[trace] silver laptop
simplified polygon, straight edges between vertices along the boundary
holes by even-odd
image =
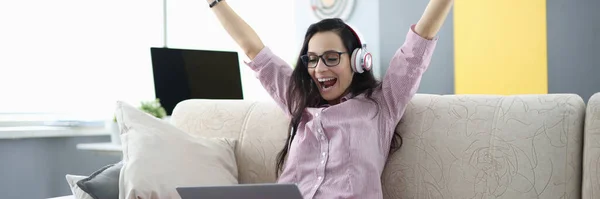
[[[245,184],[225,186],[211,186],[189,187],[181,187],[175,188],[182,199],[255,199],[303,199],[299,190],[295,184]]]

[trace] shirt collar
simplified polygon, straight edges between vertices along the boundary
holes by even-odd
[[[349,93],[347,94],[341,98],[340,103],[342,103],[352,98],[352,96],[353,98],[352,93]]]
[[[342,103],[352,98],[356,96],[354,96],[350,93],[349,93],[345,95],[340,99],[340,103]],[[330,107],[331,105],[327,103],[328,104],[324,104],[318,107],[325,108]]]

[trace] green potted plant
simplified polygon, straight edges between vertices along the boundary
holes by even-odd
[[[162,106],[160,102],[160,99],[156,99],[153,101],[142,102],[140,107],[138,108],[141,110],[160,119],[164,119],[166,116],[166,112],[164,108]]]
[[[159,99],[158,98],[152,101],[142,101],[140,106],[138,108],[144,112],[145,112],[157,118],[161,119],[165,119],[167,115],[165,110],[162,106]],[[120,135],[120,130],[117,123],[116,119],[116,115],[112,121],[110,129],[111,133],[111,142],[114,144],[121,144]]]

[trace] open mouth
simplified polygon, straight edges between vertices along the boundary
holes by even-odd
[[[324,91],[328,90],[336,84],[337,80],[337,78],[318,78],[318,81],[321,87],[322,91]]]

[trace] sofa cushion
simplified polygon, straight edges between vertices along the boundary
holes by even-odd
[[[67,174],[65,177],[69,186],[70,189],[73,195],[71,197],[74,199],[92,199],[94,198],[80,188],[77,184],[77,182],[83,179],[87,178],[87,176],[77,175]]]
[[[220,138],[208,138],[187,134],[174,126],[137,109],[130,105],[119,101],[117,105],[116,115],[120,130],[123,147],[123,167],[120,174],[119,193],[121,199],[138,198],[150,199],[155,198],[180,198],[175,188],[186,186],[221,185],[228,185],[237,184],[237,177],[238,173],[235,159],[234,150],[236,143],[236,139]]]
[[[88,177],[81,180],[77,182],[77,186],[90,195],[94,199],[119,199],[119,181],[120,171],[122,167],[123,163],[122,161],[115,164],[112,164],[105,166],[94,172]]]
[[[400,150],[390,156],[383,174],[384,192],[385,198],[579,198],[581,191],[582,144],[583,121],[585,113],[585,104],[580,96],[569,94],[524,95],[457,95],[445,96],[420,94],[413,98],[397,128],[404,142]]]
[[[191,99],[179,103],[175,108],[170,121],[177,127],[190,134],[211,137],[226,137],[238,140],[235,151],[239,174],[239,183],[270,183],[276,180],[275,172],[276,156],[283,147],[286,141],[288,133],[289,118],[276,104],[269,101],[229,100],[215,100]]]

